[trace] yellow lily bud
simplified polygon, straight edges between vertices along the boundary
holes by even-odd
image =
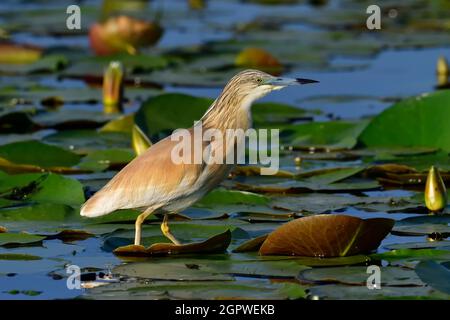
[[[446,58],[442,56],[441,55],[438,59],[437,64],[437,74],[440,75],[444,75],[448,76],[449,74],[449,66]]]
[[[135,152],[138,156],[145,152],[152,144],[150,140],[140,128],[135,124],[134,123],[132,130],[132,146]]]
[[[441,211],[446,207],[447,201],[447,195],[446,188],[438,169],[432,166],[429,171],[427,178],[425,190],[425,203],[427,208],[432,212],[437,212]]]
[[[302,158],[300,157],[295,157],[294,161],[296,166],[300,166],[302,161]]]
[[[123,111],[122,105],[124,86],[124,70],[123,66],[121,62],[113,61],[109,65],[106,69],[104,74],[103,85],[103,93],[104,113],[118,113]]]

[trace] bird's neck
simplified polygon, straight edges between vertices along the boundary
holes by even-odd
[[[238,94],[226,94],[222,93],[212,104],[201,120],[204,128],[210,128],[219,129],[223,131],[227,129],[241,129],[246,130],[251,127],[252,123],[251,114],[251,106],[255,99],[255,97],[249,96],[242,96]]]

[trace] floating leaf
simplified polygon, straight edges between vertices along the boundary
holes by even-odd
[[[335,299],[352,300],[384,300],[391,299],[415,300],[422,299],[439,299],[448,300],[448,295],[442,294],[428,287],[382,287],[382,290],[368,290],[367,286],[352,286],[328,284],[330,285],[321,285],[308,288],[309,293],[308,297],[315,299],[330,299],[337,300]]]
[[[381,260],[385,260],[390,262],[404,260],[409,261],[430,260],[440,260],[442,261],[450,259],[450,250],[426,249],[399,249],[397,250],[392,250],[387,252],[374,254],[370,255],[370,259]]]
[[[212,237],[202,242],[193,243],[178,245],[171,243],[157,243],[152,245],[148,248],[133,245],[124,247],[120,247],[114,250],[114,254],[121,256],[145,256],[181,254],[196,253],[218,253],[225,251],[229,245],[231,240],[231,233],[228,229],[226,232]]]
[[[287,141],[290,145],[303,147],[309,149],[313,149],[319,147],[327,150],[344,149],[351,149],[356,145],[358,137],[367,125],[368,121],[351,122],[345,121],[330,121],[328,122],[315,122],[290,126],[282,130],[281,133],[283,141]]]
[[[78,167],[85,170],[102,171],[107,169],[114,170],[118,170],[122,168],[134,158],[134,155],[132,151],[128,150],[111,148],[107,150],[100,150],[92,152],[83,158]]]
[[[440,148],[446,151],[450,151],[450,130],[445,120],[449,117],[450,111],[450,90],[443,90],[441,91],[432,93],[417,97],[404,100],[390,107],[374,118],[359,137],[359,141],[366,146],[370,147],[375,146],[432,147]],[[434,133],[439,131],[439,136]]]
[[[37,61],[41,57],[42,53],[42,49],[34,46],[21,45],[17,44],[9,43],[0,44],[0,63],[11,64],[22,64],[31,63]]]
[[[9,176],[7,175],[0,175],[0,196],[8,199],[25,201],[32,200],[40,202],[47,202],[72,205],[81,205],[85,200],[83,188],[80,182],[76,180],[51,173],[42,174],[38,173],[34,174],[22,174]]]
[[[271,233],[263,244],[260,250],[260,254],[265,255],[292,255],[322,257],[334,257],[352,255],[365,252],[369,252],[377,248],[380,243],[393,227],[394,223],[393,219],[377,218],[364,220],[356,217],[341,215],[317,215],[302,218],[289,222],[281,226]]]
[[[0,233],[0,246],[12,246],[27,245],[40,243],[46,237],[22,233]]]
[[[171,280],[186,281],[211,281],[215,280],[228,281],[234,280],[232,276],[208,272],[194,268],[189,268],[186,264],[180,263],[164,263],[163,267],[159,264],[142,262],[140,263],[130,263],[115,267],[113,272],[122,276],[135,277],[146,279]]]
[[[198,202],[197,201],[196,206],[203,207],[208,207],[213,208],[219,205],[242,204],[265,205],[269,203],[269,198],[265,197],[265,196],[249,192],[233,190],[229,190],[222,188],[217,188],[212,191],[205,196]]]
[[[75,165],[79,162],[80,158],[78,155],[55,146],[48,145],[38,141],[21,141],[0,146],[0,157],[16,164],[20,164],[35,165],[43,168],[56,167],[60,166],[63,167],[70,167]]]
[[[450,270],[442,265],[434,261],[429,260],[425,261],[422,261],[416,266],[415,271],[422,281],[423,281],[433,288],[447,294],[450,294]]]
[[[9,260],[20,261],[24,261],[41,260],[42,258],[38,256],[26,254],[6,253],[0,253],[0,260]]]
[[[236,253],[246,252],[250,252],[259,251],[259,250],[261,246],[267,238],[269,236],[266,234],[252,239],[241,244],[232,251]]]
[[[366,286],[370,274],[366,266],[348,266],[344,267],[340,267],[320,268],[308,269],[301,271],[298,277],[301,283],[318,284],[323,284],[336,283],[341,284]],[[382,289],[386,286],[424,286],[424,284],[419,278],[413,270],[397,267],[381,267],[380,270],[382,275],[380,284]]]

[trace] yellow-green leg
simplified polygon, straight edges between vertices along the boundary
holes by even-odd
[[[164,217],[163,221],[161,225],[161,230],[165,237],[167,237],[172,242],[177,245],[181,245],[181,244],[172,234],[168,225],[168,214],[165,214]]]
[[[142,224],[146,218],[150,215],[155,211],[153,207],[149,207],[141,214],[137,217],[135,224],[135,245],[140,245],[141,241],[141,234]]]

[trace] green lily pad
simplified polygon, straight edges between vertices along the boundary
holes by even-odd
[[[433,288],[442,292],[450,295],[450,270],[442,265],[433,261],[428,260],[420,262],[416,267],[415,271],[422,281],[423,281]]]
[[[71,205],[81,205],[85,200],[83,188],[80,182],[74,179],[68,178],[52,173],[41,174],[37,173],[35,174],[3,175],[0,174],[0,196],[7,199],[28,201],[32,200],[40,202],[47,202]]]
[[[131,150],[125,149],[110,149],[106,150],[100,150],[92,152],[83,158],[78,167],[82,169],[96,171],[103,171],[107,169],[116,169],[124,167],[126,164],[135,158],[135,154]]]
[[[1,233],[0,236],[0,246],[10,246],[27,245],[40,243],[46,237],[22,233]]]
[[[137,283],[125,284],[114,284],[89,290],[86,298],[97,299],[117,298],[128,299],[199,299],[209,300],[214,299],[242,299],[246,298],[261,299],[297,299],[305,297],[305,290],[301,285],[290,283],[270,283],[254,280],[250,281],[177,281],[176,283],[159,281],[154,282],[151,287]]]
[[[307,148],[315,148],[317,147],[329,149],[351,149],[356,145],[358,137],[367,125],[367,121],[352,122],[340,121],[330,121],[328,122],[315,122],[289,126],[281,131],[282,139],[291,145],[296,146],[301,146]]]
[[[38,141],[24,141],[20,142],[12,143],[0,146],[0,157],[17,164],[23,164],[34,165],[45,168],[56,167],[70,167],[76,165],[80,160],[79,156],[69,151],[64,150],[58,147],[49,145]]]
[[[311,287],[308,290],[309,294],[308,297],[315,299],[332,299],[355,300],[391,300],[395,299],[422,300],[439,299],[448,300],[449,296],[436,291],[428,287],[381,287],[381,290],[370,290],[365,286],[357,286],[335,285],[331,284],[329,285],[323,285]]]
[[[42,258],[38,256],[26,254],[6,253],[0,253],[0,260],[7,260],[20,261],[24,261],[41,260]]]
[[[350,285],[366,285],[368,278],[372,273],[367,273],[367,267],[351,266],[347,266],[345,267],[315,268],[301,271],[298,278],[302,283],[317,284],[329,284],[334,283]],[[419,278],[413,270],[397,267],[381,267],[381,287],[390,286],[423,286],[425,285]]]
[[[441,90],[443,91],[428,94],[404,100],[390,107],[374,118],[360,136],[359,141],[366,146],[373,147],[375,146],[432,147],[440,148],[446,151],[450,151],[450,131],[445,120],[450,113],[450,90]],[[435,135],[434,132],[439,132],[439,135]]]
[[[439,260],[441,261],[450,259],[450,250],[426,249],[398,249],[396,250],[392,250],[387,252],[374,254],[370,255],[371,259],[381,260],[385,260],[391,262],[403,260],[407,261],[424,260]]]
[[[270,200],[266,197],[262,195],[257,194],[243,191],[229,190],[221,188],[217,188],[209,193],[198,202],[197,201],[196,206],[201,207],[213,208],[220,205],[246,204],[261,205],[267,205]]]
[[[113,272],[122,276],[135,277],[147,279],[164,280],[191,281],[214,281],[212,280],[230,281],[234,279],[233,277],[228,275],[208,272],[195,268],[191,268],[187,265],[182,263],[164,263],[163,267],[159,264],[141,262],[143,263],[129,263],[124,265],[118,266],[113,269]]]

